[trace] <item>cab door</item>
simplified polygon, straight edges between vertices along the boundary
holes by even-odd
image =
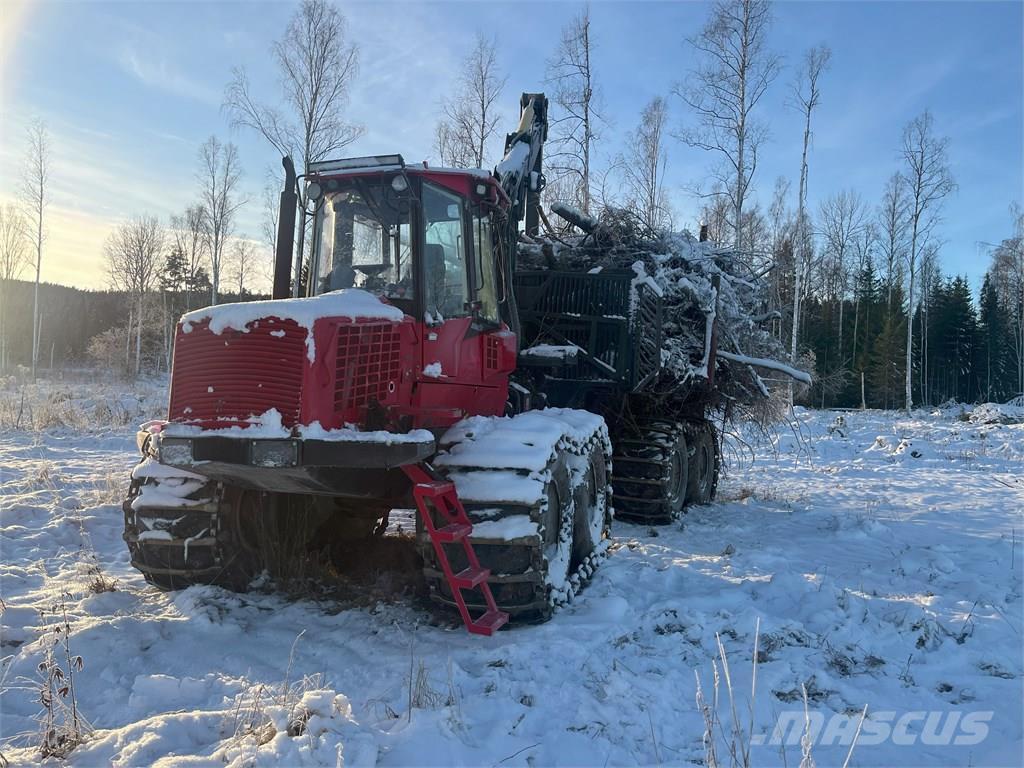
[[[461,408],[471,415],[502,413],[507,397],[507,374],[514,366],[515,341],[498,321],[493,259],[489,217],[469,212],[464,198],[444,188],[424,182],[422,189],[424,229],[423,251],[424,299],[424,334],[421,388],[425,398],[437,405]],[[511,365],[505,349],[513,349]]]

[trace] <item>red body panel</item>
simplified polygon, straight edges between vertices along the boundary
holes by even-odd
[[[179,326],[176,337],[168,419],[213,428],[241,424],[276,407],[286,428],[318,422],[327,430],[351,424],[365,426],[369,408],[378,408],[389,428],[400,428],[402,421],[414,428],[442,429],[469,415],[502,415],[508,395],[508,375],[515,369],[516,344],[514,335],[505,329],[475,330],[469,317],[450,320],[436,326],[426,326],[407,317],[401,322],[323,318],[316,320],[312,334],[314,360],[309,361],[306,329],[291,321],[268,317],[249,324],[247,332],[229,330],[214,335],[206,322],[194,324],[188,334]],[[435,378],[423,372],[430,363],[440,363],[443,375]]]
[[[187,333],[180,324],[177,329],[168,418],[172,421],[193,421],[211,425],[223,420],[238,421],[276,407],[287,427],[298,423],[306,364],[305,330],[292,321],[268,320],[251,324],[247,332],[227,330],[220,334],[210,333],[207,322],[195,323]]]

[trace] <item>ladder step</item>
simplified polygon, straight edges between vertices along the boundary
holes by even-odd
[[[467,629],[470,633],[490,636],[509,621],[509,614],[504,611],[496,610],[489,610],[477,619],[467,625]]]
[[[449,495],[455,492],[454,482],[448,481],[431,481],[416,484],[416,490],[422,495],[433,498],[441,496]]]
[[[454,523],[437,529],[434,534],[435,539],[443,543],[447,543],[461,541],[472,532],[472,524]]]
[[[464,589],[474,588],[487,580],[490,575],[490,569],[470,566],[454,575],[453,579],[455,586]]]

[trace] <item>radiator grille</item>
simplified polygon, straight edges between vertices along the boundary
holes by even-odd
[[[389,323],[359,323],[339,326],[338,331],[336,374],[335,409],[350,418],[355,418],[350,410],[366,406],[372,400],[385,402],[390,394],[396,391],[401,375],[400,346],[400,333],[397,325]]]
[[[274,408],[280,412],[284,426],[293,426],[298,420],[305,355],[306,330],[292,321],[264,320],[251,324],[249,332],[226,330],[219,334],[210,333],[206,323],[195,324],[188,334],[179,329],[176,336],[169,415],[170,420],[207,422],[227,419],[240,422]]]

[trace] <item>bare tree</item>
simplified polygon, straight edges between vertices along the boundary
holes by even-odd
[[[496,41],[478,34],[474,47],[464,61],[457,92],[443,105],[443,117],[437,127],[435,145],[442,165],[453,167],[483,167],[488,157],[488,144],[497,131],[500,114],[495,107],[508,78],[498,74]]]
[[[907,188],[909,245],[906,256],[908,287],[908,311],[905,384],[905,406],[908,414],[912,407],[912,379],[913,319],[915,301],[915,280],[923,247],[931,230],[937,222],[941,205],[945,197],[955,190],[956,186],[949,167],[948,152],[949,138],[934,136],[933,116],[927,110],[907,124],[904,130],[901,151]]]
[[[283,107],[276,107],[260,102],[253,96],[245,69],[236,69],[225,91],[224,104],[234,126],[245,126],[256,130],[282,155],[291,155],[301,160],[301,169],[304,173],[311,162],[322,160],[338,153],[362,134],[362,127],[347,121],[344,115],[350,88],[358,67],[358,46],[348,38],[346,20],[336,7],[325,0],[303,0],[301,7],[295,12],[281,39],[273,44],[271,51],[280,73]],[[303,254],[305,227],[301,227],[295,266],[294,293],[298,294]]]
[[[843,361],[843,322],[845,301],[856,245],[866,223],[866,212],[860,196],[851,190],[844,190],[828,198],[821,204],[819,229],[823,239],[823,276],[828,297],[838,303],[838,359],[841,365]]]
[[[1012,236],[1001,241],[994,250],[991,274],[997,292],[999,305],[1008,315],[1008,325],[1012,335],[1017,382],[1016,386],[1018,393],[1024,393],[1024,213],[1018,203],[1010,207],[1014,229]]]
[[[772,197],[767,216],[768,238],[768,254],[772,267],[767,276],[769,288],[769,310],[776,310],[776,317],[771,320],[771,330],[773,335],[784,343],[784,323],[782,317],[782,311],[789,303],[789,292],[793,286],[787,282],[794,273],[793,247],[794,243],[793,235],[794,221],[792,212],[787,206],[787,200],[790,190],[790,183],[784,176],[778,176],[775,181]]]
[[[7,306],[4,296],[8,283],[18,278],[27,263],[28,247],[28,235],[27,222],[22,212],[12,203],[0,208],[0,371],[7,366],[6,310]]]
[[[635,210],[644,224],[651,229],[667,225],[671,218],[664,186],[664,177],[667,160],[665,137],[668,115],[666,100],[660,96],[654,98],[645,106],[639,123],[628,139],[629,148],[622,162],[626,184],[629,190],[629,206]]]
[[[153,289],[165,242],[165,234],[155,216],[140,216],[121,224],[107,239],[104,250],[107,259],[108,273],[112,284],[115,288],[126,292],[134,304],[135,331],[135,351],[134,372],[137,377],[141,368],[142,329],[146,296]],[[130,314],[128,326],[129,338],[132,330],[132,317]]]
[[[563,29],[555,56],[547,64],[546,82],[553,86],[552,99],[561,112],[550,121],[553,136],[549,144],[553,151],[548,156],[548,165],[556,182],[561,181],[573,191],[573,203],[589,216],[592,207],[591,192],[593,151],[595,143],[599,138],[596,129],[601,117],[602,104],[600,92],[595,83],[591,57],[594,51],[589,5]]]
[[[35,251],[35,283],[33,303],[33,332],[31,366],[32,377],[35,378],[39,353],[40,337],[40,323],[39,290],[43,249],[46,237],[46,231],[44,219],[45,210],[48,205],[48,182],[50,165],[49,135],[45,124],[37,118],[29,126],[27,134],[28,145],[22,182],[22,196],[29,222],[29,236]]]
[[[256,265],[256,251],[253,242],[243,236],[236,239],[233,246],[230,263],[232,279],[236,282],[239,299],[243,296],[247,280],[251,278]]]
[[[175,248],[183,255],[185,271],[184,282],[186,312],[191,308],[192,293],[196,287],[211,239],[208,229],[208,217],[205,208],[200,204],[190,206],[180,215],[171,216],[171,233]]]
[[[729,225],[730,207],[726,193],[718,187],[718,192],[709,195],[701,210],[701,224],[706,226],[708,238],[713,243],[724,244],[729,233]]]
[[[754,110],[780,69],[780,59],[766,48],[766,39],[771,20],[771,9],[768,0],[717,0],[703,30],[688,41],[698,54],[700,63],[684,83],[673,89],[697,116],[697,126],[682,129],[678,137],[687,144],[721,156],[721,163],[714,173],[731,201],[733,238],[737,248],[743,248],[743,210],[756,168],[759,148],[767,136],[767,129],[752,118]]]
[[[224,248],[232,233],[235,214],[244,202],[237,194],[240,172],[237,148],[232,143],[223,143],[213,135],[200,147],[197,177],[200,184],[200,196],[205,216],[205,226],[211,270],[211,304],[217,304]]]
[[[832,51],[823,45],[812,48],[805,52],[802,64],[792,85],[792,102],[800,111],[804,120],[802,151],[794,248],[794,277],[791,361],[796,363],[799,335],[800,307],[810,259],[806,251],[808,228],[808,219],[806,206],[809,168],[808,156],[812,135],[811,125],[813,112],[820,102],[819,78],[828,67]]]
[[[877,215],[880,232],[881,251],[885,267],[887,313],[892,314],[892,298],[894,286],[901,283],[902,264],[906,253],[907,215],[906,180],[899,172],[892,174],[886,185]]]
[[[860,229],[859,235],[855,240],[853,246],[855,254],[857,285],[861,285],[861,281],[869,267],[874,271],[875,263],[875,255],[879,239],[878,231],[874,222],[867,221]],[[852,347],[852,359],[856,365],[857,360],[858,346],[858,334],[860,326],[862,290],[856,290],[854,297],[854,308],[855,314]],[[870,318],[867,314],[871,307],[865,307],[865,327],[869,328]],[[862,350],[866,350],[868,341],[866,337]]]
[[[928,364],[929,360],[929,315],[933,308],[936,287],[942,283],[942,276],[939,264],[939,251],[941,243],[934,240],[928,231],[919,250],[919,267],[918,272],[920,285],[918,307],[920,339],[918,376],[922,402],[931,403],[931,397]],[[911,314],[907,324],[913,324],[913,318]]]

